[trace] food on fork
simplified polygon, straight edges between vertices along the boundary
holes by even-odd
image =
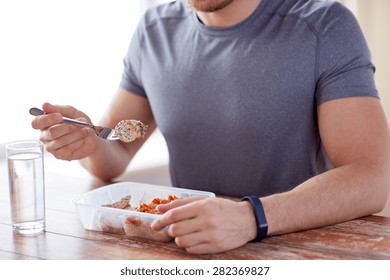
[[[115,129],[115,133],[119,138],[121,141],[126,142],[131,142],[138,138],[142,138],[146,135],[147,125],[143,124],[141,121],[137,120],[122,120],[116,125]]]

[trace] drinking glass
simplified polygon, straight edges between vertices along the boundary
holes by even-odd
[[[42,233],[45,229],[45,194],[44,171],[44,161],[43,157],[44,153],[43,144],[38,141],[19,141],[6,144],[6,152],[8,167],[9,189],[10,199],[11,217],[14,234],[31,235]]]

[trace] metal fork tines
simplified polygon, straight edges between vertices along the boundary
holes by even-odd
[[[98,126],[94,126],[93,129],[94,129],[96,134],[100,137],[104,139],[111,140],[119,140],[119,137],[115,134],[115,130],[110,128]]]
[[[61,118],[65,124],[66,123],[74,125],[87,127],[92,128],[99,137],[108,140],[119,140],[119,136],[115,135],[115,130],[110,128],[98,126],[95,126],[92,124],[76,120],[65,117]],[[44,111],[38,108],[33,107],[29,110],[30,114],[35,116],[44,115],[45,113]]]

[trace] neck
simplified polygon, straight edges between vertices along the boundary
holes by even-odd
[[[213,12],[204,12],[196,11],[199,18],[206,26],[213,27],[227,27],[235,25],[241,22],[251,15],[259,5],[261,0],[236,0],[224,8],[220,10]]]

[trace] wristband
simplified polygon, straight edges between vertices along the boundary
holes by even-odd
[[[251,196],[246,196],[241,199],[241,201],[249,200],[253,208],[254,214],[256,219],[257,229],[258,229],[257,236],[253,241],[256,242],[260,241],[265,238],[267,237],[268,227],[267,221],[265,215],[263,206],[259,198],[260,197],[258,197],[254,195],[249,195]]]

